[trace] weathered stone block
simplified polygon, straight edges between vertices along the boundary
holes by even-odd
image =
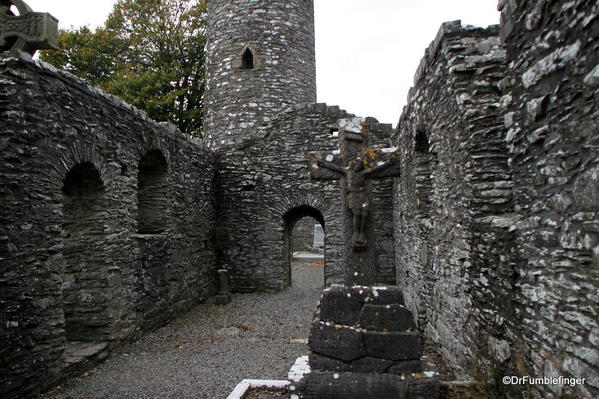
[[[327,325],[321,322],[318,322],[313,324],[309,338],[309,347],[313,352],[331,357],[337,359],[348,361],[354,360],[364,356],[366,353],[365,351],[361,332],[353,328],[331,325]]]
[[[380,332],[368,331],[364,333],[364,344],[366,349],[366,353],[370,356],[384,359],[397,360],[414,360],[419,359],[422,355],[422,348],[417,333],[407,332]]]
[[[376,305],[381,305],[396,304],[405,305],[402,292],[400,288],[395,286],[386,286],[382,287],[372,287],[372,294],[369,299],[368,303]]]
[[[312,370],[321,371],[352,371],[351,363],[349,363],[336,359],[314,353],[309,354],[309,365]]]
[[[363,307],[358,320],[358,326],[367,330],[384,331],[402,331],[414,329],[416,328],[413,318],[412,312],[403,306],[398,304],[384,305],[370,305],[368,304]]]
[[[365,357],[351,362],[351,370],[355,372],[366,373],[384,373],[393,363],[393,361],[389,360],[371,357]]]
[[[333,286],[324,291],[320,304],[320,317],[322,321],[335,323],[345,325],[354,325],[357,321],[364,302],[363,297],[354,288],[343,286]]]
[[[419,360],[405,360],[403,361],[399,361],[393,364],[387,371],[388,373],[399,374],[405,374],[418,373],[422,372],[422,362]]]
[[[436,378],[412,379],[403,379],[399,376],[386,374],[344,373],[320,372],[313,372],[308,374],[298,388],[304,399],[380,399],[384,398],[427,399],[434,399],[439,398],[440,383]]]

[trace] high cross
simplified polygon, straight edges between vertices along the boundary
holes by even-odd
[[[363,118],[355,118],[341,119],[339,127],[340,150],[330,154],[315,154],[311,160],[312,169],[310,175],[313,180],[342,180],[342,202],[344,210],[344,219],[351,219],[351,225],[342,229],[346,246],[344,261],[346,265],[346,282],[357,284],[373,284],[376,274],[376,258],[373,248],[374,227],[369,224],[369,216],[371,204],[370,184],[372,180],[399,176],[399,159],[397,150],[393,148],[376,150],[369,146],[368,131],[368,124]]]
[[[30,7],[21,0],[0,0],[0,51],[21,50],[33,55],[37,50],[44,49],[58,49],[58,43],[57,36],[58,28],[58,20],[49,14],[45,13],[33,12]],[[15,16],[10,8],[14,5],[20,14]]]

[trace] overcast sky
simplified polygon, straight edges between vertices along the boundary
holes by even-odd
[[[486,26],[499,23],[499,14],[496,10],[497,0],[315,0],[316,48],[318,101],[338,106],[359,116],[373,116],[383,122],[396,124],[406,100],[408,90],[412,86],[414,74],[426,48],[434,38],[442,22],[461,19],[463,24]],[[25,0],[34,11],[49,12],[60,20],[61,28],[84,25],[101,26],[116,0],[96,0],[92,1],[72,0]]]

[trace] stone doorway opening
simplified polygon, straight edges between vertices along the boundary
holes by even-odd
[[[112,296],[106,275],[106,255],[104,250],[105,226],[107,215],[104,185],[97,169],[91,162],[76,164],[67,174],[62,188],[63,196],[63,249],[64,269],[62,287],[66,343],[64,360],[68,366],[82,362],[90,357],[99,355],[104,349],[109,338],[112,321],[108,300]]]
[[[324,218],[319,210],[306,204],[289,210],[284,216],[284,258],[286,261],[287,280],[288,286],[292,286],[292,275],[293,265],[295,262],[308,263],[314,267],[322,267],[322,283],[324,286],[325,245],[326,239]]]

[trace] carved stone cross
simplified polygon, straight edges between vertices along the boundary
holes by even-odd
[[[346,279],[348,283],[370,284],[374,282],[376,271],[374,248],[371,236],[373,229],[369,224],[369,212],[371,204],[370,195],[370,182],[375,179],[399,176],[399,161],[398,153],[395,148],[376,150],[368,146],[368,124],[364,119],[355,117],[341,120],[339,126],[340,150],[330,154],[317,154],[311,159],[312,170],[310,175],[313,180],[342,180],[342,199],[346,218],[351,218],[351,227],[344,230],[345,240],[351,242],[345,255],[346,271]]]
[[[37,50],[44,49],[58,49],[58,20],[49,14],[45,13],[33,12],[30,7],[21,0],[0,0],[0,52],[14,50],[21,50],[33,55]],[[19,15],[15,15],[11,10],[12,4],[17,8]]]

